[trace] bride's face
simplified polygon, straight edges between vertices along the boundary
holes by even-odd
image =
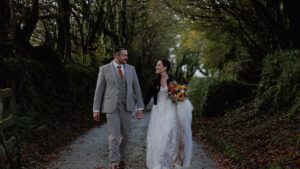
[[[164,67],[162,63],[162,61],[158,61],[156,67],[156,74],[163,74],[161,73],[166,72],[167,67]]]

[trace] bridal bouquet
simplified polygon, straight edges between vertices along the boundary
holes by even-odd
[[[184,85],[179,85],[179,84],[175,82],[172,82],[168,84],[168,95],[170,99],[171,99],[173,103],[183,102],[186,98],[187,97],[186,92],[188,88]]]

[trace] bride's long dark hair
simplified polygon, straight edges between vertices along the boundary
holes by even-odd
[[[161,61],[163,66],[167,68],[166,71],[169,77],[172,76],[170,74],[171,66],[171,62],[169,60],[165,59],[161,59],[157,61]],[[158,74],[159,79],[162,77],[160,76],[162,75]]]

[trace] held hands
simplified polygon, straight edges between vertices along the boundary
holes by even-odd
[[[95,121],[99,122],[101,118],[100,113],[101,112],[93,112],[93,117]]]
[[[136,119],[142,119],[143,117],[143,110],[138,110],[135,115]]]

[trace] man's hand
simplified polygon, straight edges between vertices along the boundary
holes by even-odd
[[[137,111],[135,115],[136,119],[142,119],[143,117],[143,112],[144,111],[141,110]]]
[[[99,122],[101,118],[100,113],[101,112],[93,112],[93,117],[95,121]]]

